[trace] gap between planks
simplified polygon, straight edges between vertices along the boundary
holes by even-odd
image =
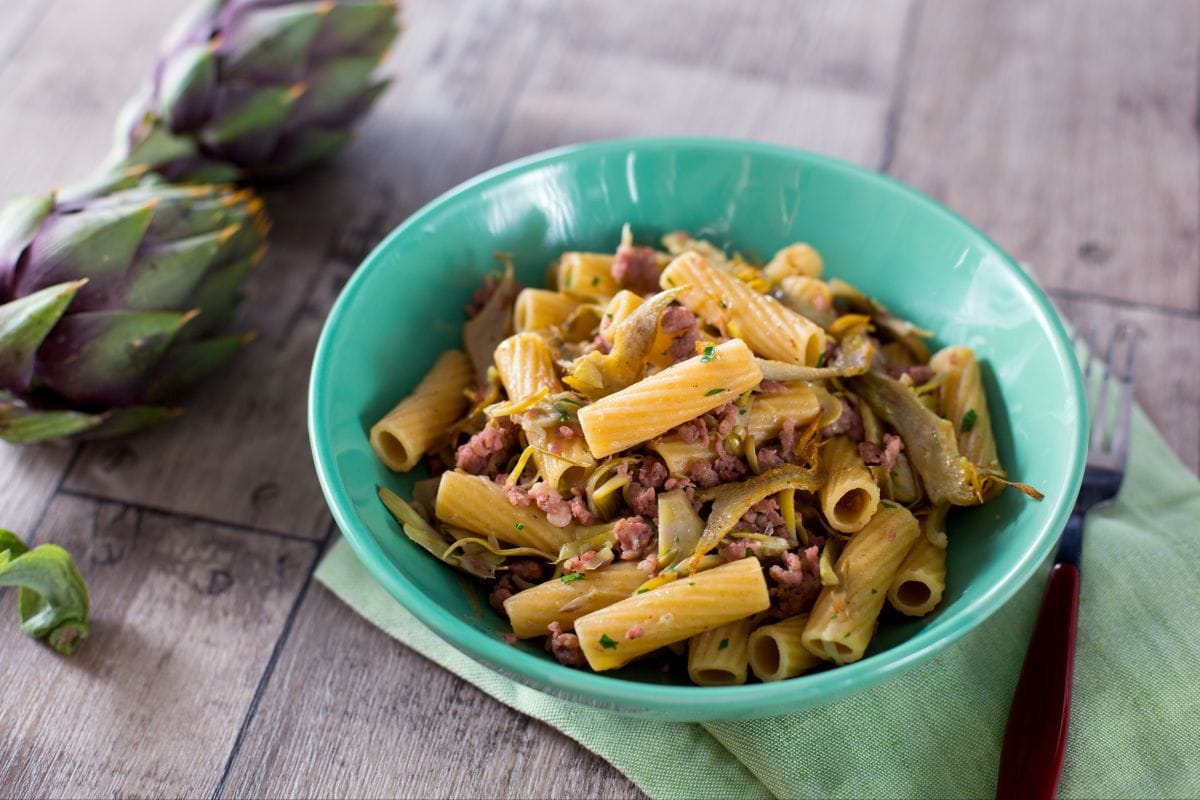
[[[901,36],[900,51],[896,65],[897,79],[893,88],[884,128],[884,138],[878,171],[887,174],[894,159],[899,132],[901,113],[904,107],[911,76],[916,35],[919,28],[924,5],[923,0],[914,0],[906,14]]]

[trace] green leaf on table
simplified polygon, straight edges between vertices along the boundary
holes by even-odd
[[[41,545],[31,550],[12,532],[0,528],[0,586],[15,586],[20,588],[18,604],[22,628],[31,636],[43,640],[60,653],[71,655],[89,634],[89,598],[86,586],[71,555],[61,547],[51,544]]]

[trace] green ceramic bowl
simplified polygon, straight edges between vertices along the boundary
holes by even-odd
[[[1066,335],[1045,296],[1012,259],[966,222],[920,194],[878,174],[803,151],[743,141],[668,138],[596,142],[535,155],[485,173],[432,201],[389,235],[359,268],[332,309],[319,344],[311,377],[309,427],[316,468],[335,521],[372,575],[416,617],[459,650],[528,686],[565,698],[637,716],[671,720],[707,720],[769,716],[829,702],[877,684],[918,664],[971,630],[1010,598],[1050,552],[1072,506],[1084,466],[1086,425],[1081,378]],[[541,286],[546,265],[565,249],[613,251],[626,221],[641,242],[680,228],[746,254],[768,258],[779,247],[803,239],[824,256],[827,275],[844,278],[935,334],[936,343],[966,343],[981,357],[1002,460],[1014,478],[1040,488],[1047,498],[1035,503],[1012,489],[989,505],[951,515],[947,591],[941,609],[919,621],[888,620],[882,625],[866,659],[778,684],[709,688],[690,686],[685,677],[632,668],[601,675],[560,666],[536,644],[502,642],[506,624],[489,607],[483,594],[408,541],[375,496],[379,484],[406,495],[415,476],[393,475],[376,460],[368,443],[368,428],[413,388],[443,349],[459,346],[464,306],[484,274],[495,269],[494,252],[511,253],[525,285]]]

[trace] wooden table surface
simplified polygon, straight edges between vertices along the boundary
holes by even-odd
[[[1137,397],[1191,470],[1200,464],[1200,4],[1194,2],[919,2],[666,2],[560,3],[553,0],[412,0],[403,13],[407,29],[386,65],[399,79],[361,129],[361,138],[327,167],[268,195],[277,226],[240,324],[261,334],[256,343],[198,393],[186,417],[126,442],[32,449],[0,448],[0,525],[72,549],[93,592],[94,636],[73,659],[60,658],[19,633],[12,591],[0,598],[0,796],[642,796],[619,772],[549,727],[518,715],[369,626],[312,581],[314,564],[335,533],[310,465],[305,428],[305,387],[313,348],[329,305],[359,260],[389,230],[429,199],[485,168],[554,145],[604,137],[683,133],[746,137],[810,148],[886,172],[949,205],[1026,263],[1071,320],[1083,326],[1129,320],[1145,331]],[[0,15],[0,195],[39,191],[86,175],[107,151],[115,111],[148,72],[159,38],[184,0],[2,0]]]

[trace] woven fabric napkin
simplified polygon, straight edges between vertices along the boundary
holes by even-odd
[[[992,797],[1007,711],[1044,584],[1044,572],[1029,582],[1004,608],[944,651],[896,679],[845,700],[814,709],[764,720],[694,724],[637,721],[556,699],[520,685],[465,657],[422,625],[370,578],[344,540],[321,563],[316,578],[374,625],[508,705],[553,726],[606,759],[654,798],[889,797]],[[1129,467],[1123,490],[1114,505],[1089,515],[1086,532],[1070,736],[1061,791],[1063,797],[1200,797],[1200,790],[1200,538],[1200,483],[1177,459],[1139,410],[1135,415]]]

